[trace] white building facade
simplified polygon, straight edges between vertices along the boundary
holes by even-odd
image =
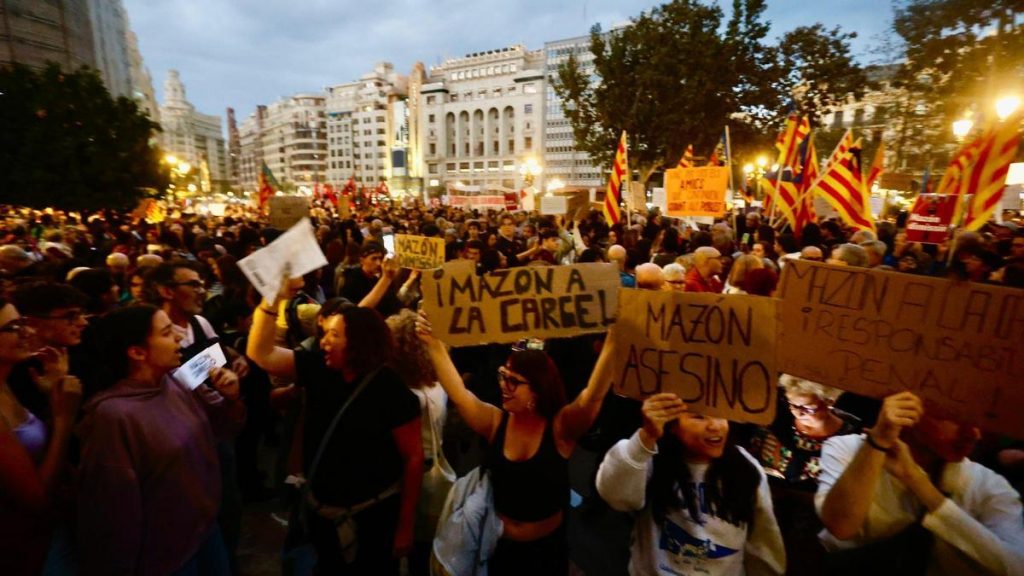
[[[239,127],[239,176],[241,187],[249,192],[258,188],[258,175],[264,162],[282,186],[307,187],[311,189],[318,184],[325,184],[328,151],[326,128],[325,95],[321,93],[300,93],[265,106],[259,106]]]
[[[170,70],[164,85],[164,102],[160,109],[160,117],[163,130],[161,140],[164,151],[189,164],[198,171],[199,187],[202,192],[220,191],[230,186],[225,143],[220,116],[204,114],[196,111],[193,105],[187,101],[185,89],[177,70]]]
[[[327,180],[337,187],[343,186],[350,178],[359,186],[373,188],[386,181],[392,192],[403,194],[410,188],[408,162],[408,107],[406,103],[408,78],[395,72],[391,63],[383,62],[376,65],[373,71],[365,74],[357,81],[327,87],[326,103],[328,160],[326,165]]]
[[[543,51],[530,51],[520,44],[510,47],[470,54],[433,67],[415,95],[409,96],[417,105],[415,125],[419,141],[417,154],[423,158],[420,171],[428,189],[451,186],[482,192],[515,191],[525,186],[518,167],[531,158],[539,162],[542,156],[544,131],[543,111],[545,88]],[[542,176],[534,181],[534,186],[542,189]]]
[[[121,96],[132,97],[131,66],[129,50],[129,28],[127,15],[121,0],[89,0],[88,3],[96,66],[108,90],[114,97]]]
[[[546,84],[545,88],[544,139],[543,165],[549,179],[557,178],[570,187],[600,188],[606,180],[606,172],[593,163],[586,152],[577,149],[571,123],[564,113],[563,104],[555,92],[554,83],[557,78],[559,66],[566,62],[570,55],[574,56],[584,75],[592,76],[594,72],[593,55],[590,50],[590,35],[544,43]]]

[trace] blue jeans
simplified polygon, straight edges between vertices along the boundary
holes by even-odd
[[[204,540],[196,554],[183,565],[173,576],[231,576],[227,552],[219,526],[215,524],[211,534]]]

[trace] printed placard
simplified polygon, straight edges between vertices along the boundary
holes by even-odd
[[[401,234],[395,234],[395,255],[398,265],[405,268],[422,269],[437,268],[444,265],[445,259],[445,241],[441,238]]]
[[[961,196],[937,194],[919,194],[911,209],[906,222],[906,241],[911,242],[935,244],[941,244],[949,237],[950,229],[956,209],[957,202],[961,200]]]
[[[726,192],[728,185],[728,167],[692,167],[665,170],[666,215],[674,217],[697,216],[719,217],[726,212]]]
[[[616,356],[601,375],[613,381],[613,390],[620,395],[641,399],[662,392],[675,392],[695,412],[736,421],[770,424],[775,416],[777,389],[775,340],[777,300],[766,297],[621,289],[619,297],[618,320],[608,334],[615,344]]]
[[[219,343],[215,343],[191,358],[174,372],[174,378],[191,390],[195,389],[209,378],[210,369],[226,366],[227,362],[225,355]]]
[[[296,278],[327,265],[327,260],[317,242],[309,219],[303,218],[267,246],[249,255],[238,262],[239,267],[247,278],[266,301],[273,302],[281,287],[283,276],[287,273],[290,278]]]
[[[280,230],[286,230],[302,219],[310,216],[309,199],[304,197],[290,196],[274,196],[269,199],[269,222],[271,226]]]
[[[565,215],[568,211],[568,201],[567,197],[559,195],[543,195],[540,200],[540,213],[543,215]]]
[[[529,266],[498,270],[481,276],[475,275],[475,266],[471,261],[457,260],[422,277],[423,306],[438,338],[452,346],[477,345],[487,343],[510,343],[526,338],[562,337],[594,332],[603,332],[613,323],[618,304],[619,273],[613,264],[590,263],[567,266]]]
[[[797,260],[788,262],[780,280],[781,318],[779,361],[781,371],[878,399],[908,389],[924,399],[928,411],[1018,438],[1024,437],[1024,387],[1020,378],[1024,371],[1024,292],[1010,288]]]

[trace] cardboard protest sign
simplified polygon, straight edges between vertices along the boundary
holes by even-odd
[[[284,230],[288,229],[301,219],[309,217],[309,198],[292,196],[274,196],[269,199],[269,221],[271,226],[280,230]]]
[[[618,320],[608,334],[616,346],[617,356],[601,376],[612,379],[615,393],[638,399],[662,392],[675,392],[695,412],[737,421],[770,424],[775,416],[777,392],[776,353],[775,347],[777,299],[756,296],[672,292],[622,289],[619,296]]]
[[[930,413],[976,424],[990,430],[1020,438],[1024,437],[1024,387],[1020,376],[1024,373],[1024,292],[1008,288],[795,260],[786,264],[780,281],[781,307],[779,366],[781,371],[860,394],[880,398],[905,389],[920,395]]]
[[[617,268],[610,264],[591,263],[566,266],[530,266],[499,270],[477,277],[472,261],[458,260],[422,276],[423,306],[438,338],[453,346],[477,345],[487,343],[510,343],[525,338],[546,338],[571,336],[593,332],[603,332],[614,322],[620,280]]]
[[[962,197],[954,195],[928,194],[919,194],[908,216],[906,224],[906,242],[913,242],[935,244],[940,244],[948,238],[957,203]]]
[[[678,168],[665,170],[665,188],[667,208],[665,215],[674,217],[697,216],[706,216],[715,217],[720,216],[726,212],[725,196],[728,185],[728,167],[710,167]]]
[[[568,210],[568,198],[560,195],[545,195],[541,197],[540,206],[540,213],[543,215],[565,215]]]
[[[422,269],[438,268],[445,263],[445,243],[442,238],[417,236],[402,234],[395,234],[395,256],[399,266],[407,268]]]

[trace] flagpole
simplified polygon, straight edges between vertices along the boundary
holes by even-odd
[[[725,146],[726,164],[728,168],[728,187],[731,201],[735,199],[734,179],[731,150],[730,133],[728,123],[725,126]],[[732,224],[733,230],[736,230],[737,224],[737,218],[735,206],[732,211]]]

